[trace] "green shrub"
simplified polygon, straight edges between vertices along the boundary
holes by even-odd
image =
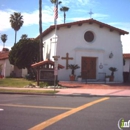
[[[46,87],[49,86],[48,82],[40,82],[39,84],[40,88]]]

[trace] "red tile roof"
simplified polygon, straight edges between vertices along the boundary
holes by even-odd
[[[109,25],[98,21],[93,19],[87,19],[89,20],[85,20],[68,23],[62,24],[57,25],[57,29],[61,28],[62,27],[68,27],[68,28],[72,26],[73,25],[79,25],[80,26],[85,23],[89,23],[90,24],[95,23],[99,25],[99,27],[103,28],[101,27],[107,27],[110,31],[114,31],[114,30],[119,32],[120,35],[129,34],[129,32],[125,31],[115,27]],[[55,29],[55,25],[53,25],[51,26],[42,33],[42,36],[45,36],[53,30]],[[39,38],[40,34],[39,36],[36,38]]]
[[[126,59],[130,59],[130,53],[126,53],[128,54],[123,54],[123,58]]]
[[[9,52],[0,52],[0,60],[8,59]]]
[[[43,65],[50,64],[54,66],[54,62],[50,60],[44,60],[46,61],[41,61],[37,63],[31,65],[31,67],[35,68],[36,67]],[[61,69],[65,68],[63,67],[65,66],[63,66],[59,64],[58,63],[58,68]]]

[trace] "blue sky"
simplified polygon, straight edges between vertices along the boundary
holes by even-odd
[[[124,30],[130,32],[130,0],[77,0],[75,3],[75,0],[62,0],[62,4],[58,7],[60,8],[62,6],[66,6],[70,8],[68,12],[65,14],[67,15],[66,22],[72,22],[80,20],[89,19],[90,17],[89,13],[91,9],[93,13],[92,18],[99,21],[106,23],[113,26]],[[19,12],[23,15],[24,23],[20,30],[18,31],[17,36],[17,41],[19,40],[22,35],[23,34],[27,34],[29,38],[34,38],[38,36],[39,34],[39,0],[30,0],[32,1],[26,0],[0,0],[0,35],[4,34],[8,34],[8,39],[5,44],[6,47],[10,48],[13,46],[14,42],[14,31],[11,27],[9,20],[10,14],[13,14],[13,12]],[[42,10],[43,20],[42,18],[43,24],[42,22],[43,31],[53,24],[53,4],[49,1],[51,0],[42,0],[42,6],[43,12]],[[121,36],[121,38],[123,46],[123,52],[126,53],[130,53],[130,34],[128,35]],[[63,23],[63,12],[59,11],[58,24]],[[1,48],[3,44],[1,40],[0,41],[0,48]]]

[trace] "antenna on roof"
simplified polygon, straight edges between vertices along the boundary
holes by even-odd
[[[94,14],[91,10],[90,8],[89,16],[90,14],[90,19],[93,14]]]

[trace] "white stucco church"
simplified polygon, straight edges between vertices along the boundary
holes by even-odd
[[[129,34],[127,33],[129,32],[114,27],[96,20],[94,19],[88,19],[86,20],[78,21],[69,23],[61,24],[57,25],[57,30],[56,32],[58,40],[57,41],[57,46],[54,41],[55,31],[55,26],[53,25],[51,26],[43,32],[42,37],[43,35],[43,44],[44,42],[43,55],[45,61],[47,59],[54,60],[52,56],[56,55],[61,57],[58,59],[58,63],[64,66],[64,69],[59,70],[58,73],[58,79],[61,81],[69,81],[69,75],[71,74],[71,70],[66,68],[68,64],[77,64],[81,67],[75,71],[76,76],[81,75],[82,75],[83,80],[87,78],[88,81],[96,81],[103,80],[104,76],[104,74],[109,75],[110,75],[111,71],[110,73],[109,67],[116,67],[118,71],[115,72],[115,79],[113,79],[117,82],[123,82],[123,55],[122,48],[121,35]],[[55,49],[56,47],[56,51],[55,53]]]

